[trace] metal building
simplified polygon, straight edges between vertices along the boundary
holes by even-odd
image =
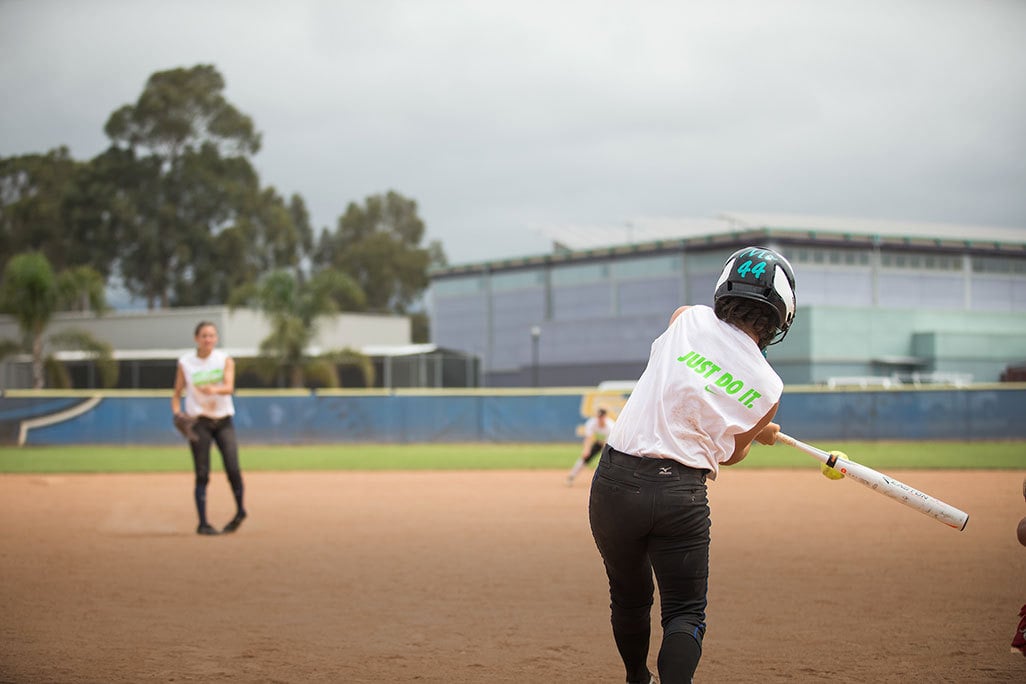
[[[882,384],[943,382],[957,384],[998,381],[1006,368],[1026,362],[1026,229],[727,212],[712,220],[642,220],[624,227],[555,227],[545,232],[553,241],[553,253],[449,267],[432,272],[429,299],[433,343],[478,356],[483,384],[493,386],[579,386],[636,378],[645,366],[651,341],[664,330],[670,315],[680,304],[710,304],[714,285],[726,256],[744,245],[765,245],[782,252],[791,262],[797,274],[798,315],[785,341],[770,348],[769,359],[787,384]]]

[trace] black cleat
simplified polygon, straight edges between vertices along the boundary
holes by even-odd
[[[238,512],[235,516],[223,529],[223,533],[231,533],[237,530],[247,516],[246,512]]]
[[[217,535],[221,533],[218,530],[209,524],[207,523],[201,523],[197,529],[197,534],[202,535]]]

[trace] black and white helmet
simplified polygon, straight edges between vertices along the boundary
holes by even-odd
[[[790,263],[776,251],[761,247],[747,247],[734,253],[727,259],[714,291],[714,303],[725,297],[739,297],[763,302],[769,305],[777,314],[780,335],[772,343],[777,343],[784,338],[794,319],[796,309],[795,276]]]

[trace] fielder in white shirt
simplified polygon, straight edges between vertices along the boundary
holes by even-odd
[[[235,411],[232,395],[234,391],[235,367],[233,359],[223,351],[216,348],[218,337],[216,326],[212,322],[203,321],[197,325],[194,334],[196,350],[179,357],[171,403],[173,415],[178,416],[182,411],[182,397],[184,392],[184,412],[193,423],[189,441],[193,459],[195,476],[194,498],[199,520],[197,534],[210,535],[235,532],[248,515],[243,503],[244,489],[238,455],[238,445],[232,417]],[[206,495],[210,469],[210,452],[212,442],[217,444],[236,504],[236,515],[221,531],[209,524],[206,512]]]
[[[572,486],[574,479],[589,462],[601,452],[608,438],[609,433],[615,423],[613,419],[609,417],[606,408],[599,408],[594,416],[588,419],[584,427],[584,435],[581,454],[570,470],[566,478],[566,486]]]

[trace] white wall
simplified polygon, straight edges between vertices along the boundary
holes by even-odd
[[[64,313],[56,315],[47,330],[47,335],[71,329],[83,330],[108,343],[117,351],[183,350],[193,347],[194,327],[201,321],[211,321],[219,328],[221,347],[232,350],[233,355],[255,350],[270,331],[268,323],[258,310],[238,309],[233,312],[226,307],[185,307],[163,310],[114,312],[101,317],[76,313]],[[360,349],[367,345],[386,346],[411,344],[411,325],[408,316],[345,313],[321,320],[314,346],[323,351],[346,348]],[[18,339],[20,335],[17,325],[11,317],[0,315],[0,339]]]
[[[409,317],[392,315],[349,313],[344,313],[331,318],[322,319],[318,325],[318,333],[313,344],[323,350],[347,348],[359,350],[367,346],[397,346],[410,344],[412,340],[411,323]]]

